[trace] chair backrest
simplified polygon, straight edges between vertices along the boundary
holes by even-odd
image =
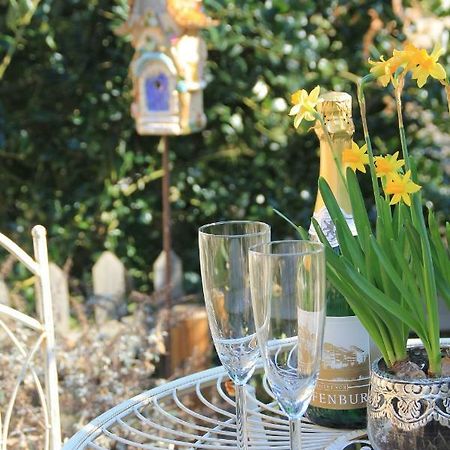
[[[0,245],[27,267],[35,278],[37,319],[0,303],[0,326],[14,345],[21,356],[22,362],[21,369],[12,392],[6,394],[9,396],[7,407],[3,414],[0,413],[0,450],[7,450],[10,424],[18,392],[25,377],[28,373],[32,376],[41,405],[45,428],[45,450],[61,450],[61,434],[58,389],[58,381],[55,350],[55,344],[53,314],[46,237],[46,229],[42,226],[38,225],[33,228],[32,233],[34,252],[34,259],[7,237],[0,233]],[[5,316],[21,325],[27,327],[35,332],[37,336],[35,343],[30,349],[25,348],[16,336],[13,329],[3,320]],[[34,368],[34,359],[37,353],[42,356],[45,375],[44,388]]]

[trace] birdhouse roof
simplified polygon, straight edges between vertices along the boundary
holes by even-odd
[[[203,0],[167,0],[167,10],[174,20],[181,28],[188,29],[196,29],[209,27],[217,24],[217,22],[205,14],[202,9]]]
[[[203,0],[129,0],[129,14],[126,23],[118,30],[119,34],[126,34],[139,31],[135,28],[145,28],[150,26],[149,19],[155,18],[156,22],[152,19],[153,25],[157,24],[165,32],[169,31],[173,32],[175,28],[179,28],[180,33],[184,30],[194,30],[216,25],[219,23],[205,14],[202,9]]]

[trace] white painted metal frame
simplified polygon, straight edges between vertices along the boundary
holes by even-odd
[[[46,229],[42,226],[38,225],[33,228],[32,233],[34,252],[34,259],[7,237],[0,233],[0,245],[27,267],[30,272],[35,276],[36,303],[39,320],[24,314],[10,307],[0,304],[0,325],[22,356],[23,363],[13,391],[10,395],[9,400],[3,419],[0,412],[0,450],[7,450],[9,429],[18,392],[27,372],[31,373],[42,407],[42,412],[46,429],[44,440],[45,450],[61,450],[61,435],[56,358],[53,315],[46,236]],[[3,315],[36,332],[37,336],[35,343],[30,350],[24,348],[15,335],[12,329],[1,319]],[[34,368],[34,357],[41,348],[43,352],[44,362],[45,386],[44,389]]]
[[[101,415],[85,426],[66,443],[62,450],[107,450],[111,448],[143,449],[150,450],[177,449],[209,449],[220,450],[236,448],[236,427],[234,411],[235,407],[234,401],[223,387],[228,378],[225,371],[221,366],[172,381],[140,394],[135,397],[120,404]],[[289,450],[289,430],[287,418],[279,411],[275,401],[264,403],[255,398],[254,391],[249,386],[248,393],[250,448],[256,450],[280,449]],[[303,450],[342,450],[355,448],[353,444],[361,444],[361,450],[372,450],[364,430],[344,431],[316,426],[305,419],[303,423]],[[267,394],[272,397],[267,381],[263,378],[263,385]],[[420,345],[420,340],[409,340],[409,345]],[[261,363],[257,370],[262,371]],[[443,339],[444,344],[450,340]]]
[[[138,395],[101,415],[84,427],[65,444],[62,450],[106,450],[112,448],[143,449],[151,450],[174,449],[210,449],[219,450],[236,448],[236,427],[234,411],[234,399],[227,394],[224,384],[228,379],[225,371],[221,366],[176,380]],[[270,449],[289,450],[289,428],[287,418],[278,408],[275,401],[264,403],[255,398],[253,389],[248,389],[249,421],[249,432],[251,448],[257,450]],[[322,450],[348,432],[316,426],[305,419],[303,423],[303,450]],[[353,437],[364,436],[365,431],[361,430],[353,433]],[[264,383],[265,391],[270,394],[268,386]]]

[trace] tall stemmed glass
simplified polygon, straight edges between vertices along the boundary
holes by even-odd
[[[246,416],[246,408],[245,385],[252,375],[259,355],[251,303],[248,257],[248,250],[252,246],[270,241],[270,227],[266,223],[249,221],[220,222],[202,226],[199,230],[199,245],[202,282],[209,324],[216,350],[222,363],[236,387],[236,417],[238,449],[248,449],[248,434]]]
[[[289,418],[290,428],[290,450],[301,450],[301,419],[310,402],[318,376],[322,350],[323,332],[326,314],[325,299],[325,265],[324,248],[322,244],[305,241],[279,241],[255,246],[250,249],[250,272],[252,299],[255,317],[257,337],[264,365],[265,373],[272,391],[279,405]]]

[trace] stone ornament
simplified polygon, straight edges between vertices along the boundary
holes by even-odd
[[[144,135],[179,135],[188,134],[201,130],[207,124],[203,108],[203,90],[206,84],[203,76],[207,55],[206,44],[199,34],[200,29],[218,24],[202,12],[202,0],[129,0],[130,13],[127,22],[117,30],[120,35],[130,34],[135,53],[131,66],[131,73],[133,84],[134,101],[130,109],[136,122],[137,133]]]

